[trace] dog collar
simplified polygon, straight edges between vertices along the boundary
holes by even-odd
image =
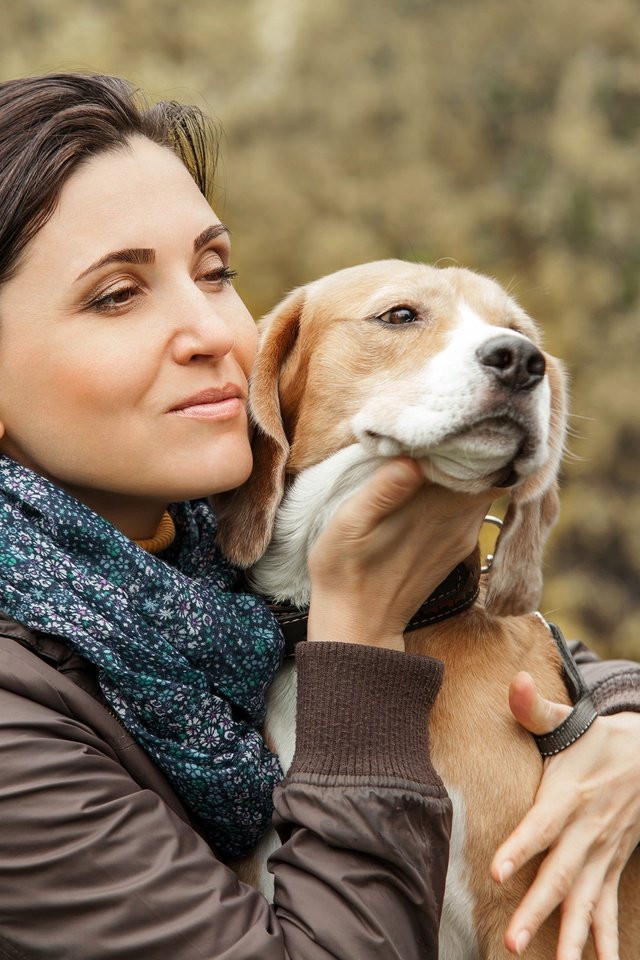
[[[481,569],[479,552],[477,549],[471,556],[457,566],[439,585],[421,606],[405,627],[405,633],[445,620],[467,608],[476,600],[479,590]],[[308,610],[285,604],[269,603],[269,607],[278,622],[285,639],[285,657],[293,656],[296,645],[306,639],[307,632]]]

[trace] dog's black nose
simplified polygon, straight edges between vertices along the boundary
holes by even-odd
[[[522,337],[503,335],[489,339],[475,351],[480,363],[488,367],[502,385],[514,391],[528,391],[540,382],[545,373],[545,358],[539,349],[530,341]]]

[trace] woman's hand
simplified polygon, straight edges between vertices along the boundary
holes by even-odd
[[[488,497],[454,493],[441,487],[426,483],[418,465],[413,460],[398,458],[384,463],[364,486],[342,505],[318,539],[310,554],[311,602],[307,638],[314,640],[335,640],[404,649],[403,631],[408,621],[428,596],[456,565],[474,550],[483,520],[491,501]]]
[[[536,854],[548,849],[534,882],[513,915],[505,936],[505,944],[512,953],[520,954],[555,907],[561,906],[561,929],[556,960],[579,960],[591,930],[599,960],[618,960],[618,881],[625,865],[640,839],[640,713],[622,713],[596,719],[588,731],[566,750],[546,760],[534,806],[494,856],[491,871],[496,880],[506,880]],[[512,683],[509,694],[511,710],[522,726],[534,734],[548,733],[567,717],[570,707],[542,699],[530,674],[519,673]]]

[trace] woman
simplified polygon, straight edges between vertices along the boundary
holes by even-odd
[[[296,757],[286,781],[257,732],[264,713],[264,692],[280,662],[280,636],[259,600],[234,591],[234,574],[215,549],[215,524],[204,496],[242,484],[252,469],[246,413],[247,380],[255,348],[254,324],[230,283],[228,233],[205,200],[210,184],[206,126],[195,110],[165,104],[146,111],[136,106],[128,86],[112,78],[57,75],[0,85],[0,610],[0,942],[7,956],[36,958],[275,957],[436,957],[438,917],[446,868],[449,808],[446,795],[429,761],[426,719],[441,680],[439,664],[403,653],[403,626],[424,598],[473,547],[487,503],[424,486],[411,461],[391,461],[338,515],[313,550],[309,641],[299,652],[299,711]],[[223,861],[248,850],[271,820],[272,799],[284,844],[274,859],[275,906],[238,882]],[[524,724],[549,730],[559,722],[528,684],[524,677],[514,683],[513,709]],[[497,858],[495,870],[517,869],[538,841],[526,821]],[[530,935],[552,905],[535,884],[510,936]],[[637,707],[638,682],[627,665],[623,682],[627,707]],[[532,812],[540,823],[557,806],[553,787]],[[618,747],[608,769],[637,770]],[[621,704],[609,689],[607,707]],[[579,926],[579,906],[568,921]],[[622,842],[609,843],[619,859]]]

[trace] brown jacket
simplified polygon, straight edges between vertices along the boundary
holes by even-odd
[[[426,736],[428,711],[442,679],[438,662],[401,653],[330,643],[310,643],[299,646],[299,709],[296,758],[290,772],[275,794],[276,822],[285,843],[272,860],[277,888],[273,907],[251,888],[241,885],[200,836],[168,782],[104,704],[93,668],[59,641],[0,618],[0,957],[16,960],[203,960],[269,960],[279,958],[436,960],[438,923],[447,864],[450,809],[444,788],[430,764]],[[603,664],[582,647],[577,651],[601,712],[640,707],[640,669],[624,662]]]
[[[285,843],[272,861],[277,889],[273,907],[251,888],[242,885],[202,839],[164,776],[102,702],[93,668],[56,639],[32,633],[14,622],[0,620],[0,957],[16,960],[214,960],[260,960],[348,958],[437,958],[437,929],[447,863],[450,810],[445,790],[430,763],[426,738],[428,711],[442,679],[438,662],[401,653],[333,643],[303,643],[298,659],[301,705],[296,757],[291,772],[275,794],[276,822]]]

